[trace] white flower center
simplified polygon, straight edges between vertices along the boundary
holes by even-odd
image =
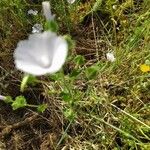
[[[42,63],[40,63],[42,67],[47,68],[51,66],[51,64],[52,60],[47,56],[41,56],[40,61]]]

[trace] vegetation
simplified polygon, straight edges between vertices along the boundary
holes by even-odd
[[[26,149],[33,150],[92,150],[150,150],[150,98],[149,94],[150,86],[150,6],[150,0],[77,0],[72,4],[68,3],[67,0],[50,0],[51,8],[59,27],[58,33],[65,36],[69,44],[69,51],[67,59],[62,69],[58,73],[37,77],[31,76],[23,92],[20,91],[20,86],[23,77],[23,73],[17,70],[14,66],[13,53],[19,41],[27,38],[32,31],[32,28],[36,23],[41,24],[46,28],[41,4],[42,0],[26,0],[22,1],[18,0],[1,0],[0,5],[0,94],[6,96],[5,100],[0,102],[0,149],[5,150],[22,150]],[[29,9],[37,10],[39,14],[35,15],[28,14]],[[112,60],[106,57],[107,53],[113,54],[115,58]]]

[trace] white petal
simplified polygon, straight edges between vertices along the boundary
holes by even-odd
[[[55,50],[53,56],[52,64],[50,68],[49,67],[49,72],[52,73],[56,72],[61,69],[62,66],[65,62],[67,55],[68,50],[67,52],[68,47],[67,43],[64,39],[59,37],[58,39],[57,37],[57,39],[54,46],[55,46]]]
[[[41,33],[43,30],[43,26],[40,24],[35,24],[32,28],[32,33]]]
[[[0,95],[0,100],[5,100],[7,98],[4,96]]]
[[[38,14],[38,12],[39,11],[35,10],[30,9],[28,12],[29,15],[34,15],[34,16]]]
[[[54,16],[52,15],[49,1],[44,1],[43,3],[42,1],[43,12],[46,19],[47,20],[53,20],[54,18]]]
[[[114,62],[116,58],[115,58],[113,53],[108,52],[106,55],[107,60],[110,60],[108,61]]]
[[[22,71],[26,73],[38,76],[43,75],[49,73],[46,71],[48,70],[44,68],[39,66],[39,65],[26,62],[19,60],[21,61],[17,60],[16,67],[17,68]]]

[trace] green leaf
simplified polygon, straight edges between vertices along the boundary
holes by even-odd
[[[58,72],[54,74],[52,74],[48,77],[52,80],[57,81],[62,79],[63,77],[63,76],[62,72]]]
[[[58,26],[56,22],[52,20],[50,21],[46,21],[45,26],[45,30],[49,30],[53,32],[57,32],[58,30]]]
[[[81,73],[81,69],[74,69],[69,76],[72,77],[76,77]]]
[[[24,96],[20,96],[16,97],[16,98],[13,102],[11,106],[12,106],[13,110],[15,110],[19,108],[25,107],[27,104],[26,100]]]
[[[71,97],[70,93],[64,92],[64,91],[60,93],[60,95],[65,102],[70,102],[71,101]]]
[[[79,65],[83,65],[85,63],[85,59],[84,56],[78,55],[74,58],[74,62]]]
[[[71,49],[73,49],[75,47],[75,43],[72,39],[70,35],[65,35],[64,37],[68,44],[68,48]]]
[[[147,59],[146,61],[145,59],[145,63],[146,65],[150,65],[150,60]]]
[[[6,96],[6,98],[4,100],[5,103],[12,103],[13,101],[12,97],[10,96]]]
[[[36,76],[30,75],[28,79],[28,84],[33,85],[33,86],[36,85],[37,81],[37,78],[35,77]]]
[[[38,106],[37,109],[38,112],[42,113],[47,109],[48,105],[46,104],[42,104]]]
[[[102,2],[102,0],[96,0],[96,1],[92,9],[92,11],[97,11],[101,8]]]
[[[85,70],[85,74],[88,79],[94,79],[97,75],[99,71],[99,67],[97,66],[92,66],[90,67]]]

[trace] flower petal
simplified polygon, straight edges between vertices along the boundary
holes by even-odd
[[[65,39],[59,37],[59,39],[58,37],[55,43],[55,50],[53,56],[54,54],[52,64],[50,68],[49,67],[49,72],[52,73],[56,72],[61,69],[62,66],[65,62],[67,56],[68,48],[67,41],[66,43]]]
[[[149,66],[145,64],[144,64],[140,66],[140,70],[143,72],[147,72],[150,71],[150,66]]]
[[[48,70],[44,68],[37,65],[38,64],[33,64],[19,60],[18,60],[16,64],[16,68],[17,68],[22,71],[26,73],[27,73],[38,76],[43,75],[48,73]]]
[[[54,17],[51,12],[50,3],[49,1],[44,1],[43,3],[42,1],[43,12],[46,19],[47,20],[53,20],[54,18]]]
[[[113,62],[117,59],[113,56],[115,55],[111,52],[108,52],[106,55],[107,60],[111,61],[112,62]]]

